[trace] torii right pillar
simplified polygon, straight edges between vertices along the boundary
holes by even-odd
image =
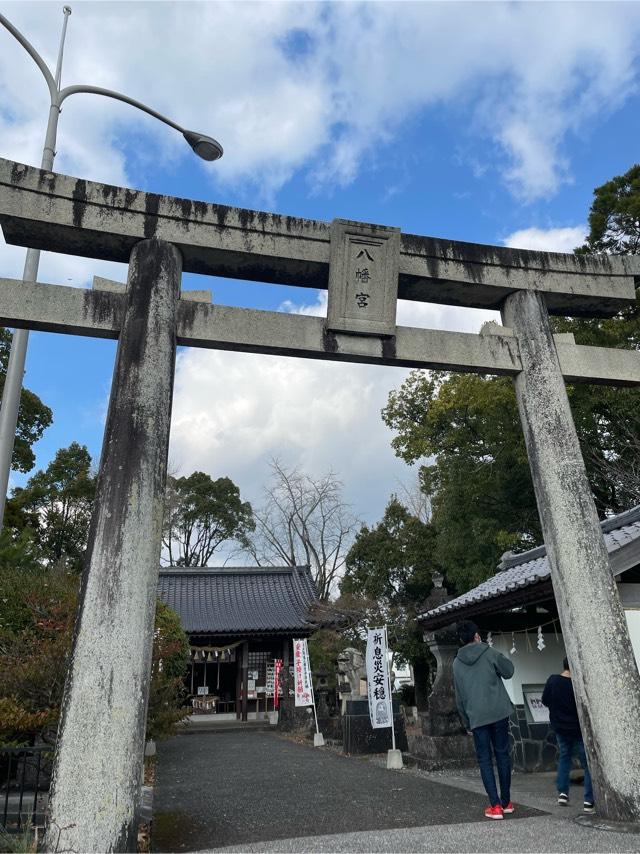
[[[640,678],[584,465],[544,300],[540,293],[520,290],[506,298],[502,310],[503,323],[514,331],[519,344],[522,370],[514,379],[515,389],[563,635],[571,668],[579,714],[593,782],[598,817],[614,822],[640,822]]]

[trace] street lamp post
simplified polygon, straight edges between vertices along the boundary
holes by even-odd
[[[124,102],[158,119],[181,133],[194,152],[201,158],[208,161],[218,160],[224,154],[221,145],[212,137],[185,129],[175,122],[144,104],[123,94],[100,87],[77,85],[60,88],[64,45],[68,20],[71,10],[70,6],[63,6],[64,19],[57,61],[55,76],[51,72],[43,59],[25,37],[4,15],[0,14],[0,23],[9,31],[36,62],[48,85],[50,96],[50,109],[41,162],[41,169],[52,171],[55,154],[58,121],[63,101],[72,94],[96,94]],[[2,527],[16,431],[29,334],[28,330],[16,329],[13,335],[10,354],[0,410],[0,530]],[[27,249],[22,281],[36,282],[41,250]]]

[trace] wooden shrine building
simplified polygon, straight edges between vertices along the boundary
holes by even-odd
[[[187,681],[188,689],[195,699],[195,706],[217,714],[233,715],[244,721],[274,709],[274,669],[276,659],[282,662],[283,677],[288,673],[293,638],[307,637],[316,627],[310,615],[318,601],[317,592],[308,566],[295,567],[203,567],[165,568],[160,570],[158,597],[179,615],[184,630],[189,637],[191,651]]]
[[[452,663],[458,648],[454,626],[467,618],[477,624],[484,639],[513,661],[515,668],[514,677],[504,682],[515,708],[511,721],[511,736],[515,768],[528,771],[541,771],[555,768],[557,757],[555,737],[550,733],[548,711],[539,701],[548,675],[563,670],[563,659],[568,653],[555,599],[546,547],[540,546],[523,553],[504,555],[495,575],[458,597],[450,599],[441,588],[439,603],[433,596],[428,609],[418,617],[430,647],[439,660],[440,693],[448,692],[453,700]],[[630,637],[636,665],[640,666],[640,505],[600,522],[611,572],[615,581]],[[582,569],[586,576],[593,570],[587,563]]]

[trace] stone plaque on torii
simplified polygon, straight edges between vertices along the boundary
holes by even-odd
[[[397,229],[339,220],[328,223],[198,202],[94,183],[0,160],[0,221],[7,243],[129,263],[127,287],[97,279],[92,290],[0,278],[0,323],[24,328],[119,339],[74,647],[64,698],[50,801],[46,850],[134,851],[143,748],[176,344],[356,362],[509,375],[513,376],[559,613],[565,636],[600,813],[609,820],[640,821],[640,682],[572,420],[563,380],[640,386],[640,352],[575,345],[572,335],[552,336],[548,313],[608,317],[634,301],[640,259],[632,257],[577,256],[509,249],[402,234]],[[327,319],[219,306],[179,291],[182,270],[240,279],[329,289]],[[501,310],[504,326],[488,323],[478,335],[395,326],[397,298]]]

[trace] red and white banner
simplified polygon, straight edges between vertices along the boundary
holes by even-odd
[[[279,708],[279,696],[281,691],[280,686],[280,673],[282,665],[282,659],[275,659],[274,664],[274,709]]]
[[[293,641],[295,702],[296,707],[313,705],[313,693],[307,643],[306,639],[294,640]]]

